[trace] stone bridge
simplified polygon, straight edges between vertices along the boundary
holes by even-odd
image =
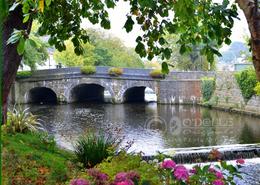
[[[149,74],[151,70],[145,69],[138,69],[124,68],[121,76],[116,77],[108,75],[108,67],[97,67],[96,73],[91,75],[85,75],[80,73],[80,68],[67,68],[44,70],[35,71],[30,78],[16,79],[9,97],[10,103],[39,103],[43,102],[52,103],[65,103],[82,102],[90,100],[97,101],[104,101],[104,92],[108,93],[109,92],[111,96],[110,103],[121,103],[133,101],[144,101],[144,91],[146,87],[151,88],[157,96],[157,102],[164,104],[191,104],[199,102],[201,98],[200,83],[200,78],[203,76],[213,76],[213,73],[201,72],[172,72],[164,79],[158,79],[152,78]]]

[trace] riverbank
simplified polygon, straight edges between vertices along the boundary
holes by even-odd
[[[17,133],[12,135],[6,134],[2,135],[3,146],[2,153],[2,184],[5,185],[12,184],[16,185],[35,184],[39,185],[52,184],[63,184],[71,178],[75,173],[78,169],[69,161],[73,161],[73,154],[65,150],[61,149],[57,147],[54,140],[46,135],[26,133],[26,134]]]
[[[11,184],[20,185],[28,184],[45,185],[53,185],[70,184],[71,180],[77,178],[82,178],[89,179],[89,173],[75,164],[73,153],[57,147],[53,139],[46,135],[27,133],[25,134],[17,133],[12,135],[4,134],[2,135],[3,139],[3,151],[2,155],[3,163],[2,170],[3,168],[2,184],[5,185]],[[155,167],[156,162],[144,162],[139,155],[129,155],[123,152],[119,155],[114,157],[109,160],[105,160],[95,167],[101,172],[108,175],[110,180],[114,178],[119,173],[125,171],[134,171],[140,175],[143,180],[150,180],[150,185],[155,185],[162,184],[156,168]],[[240,170],[243,180],[239,179],[235,179],[236,185],[254,185],[259,184],[260,180],[257,175],[260,171],[260,158],[255,158],[253,159],[245,159],[245,163]],[[196,164],[186,164],[187,170]],[[228,161],[227,164],[237,165],[235,161]],[[199,163],[203,165],[212,164],[210,163]]]
[[[241,88],[240,88],[234,73],[228,72],[230,73],[222,72],[217,72],[216,74],[215,85],[215,89],[209,101],[200,103],[199,104],[203,106],[210,107],[220,110],[228,111],[236,113],[248,115],[258,117],[260,117],[260,97],[255,94],[253,94],[248,88],[247,97],[248,95],[247,99],[243,94]],[[250,83],[250,81],[246,83],[245,84]],[[249,98],[249,92],[251,93]]]

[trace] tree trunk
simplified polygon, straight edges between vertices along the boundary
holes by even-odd
[[[256,72],[257,79],[260,81],[260,15],[257,0],[236,0],[236,1],[241,9],[242,9],[247,20],[249,29],[250,30],[251,38],[252,55],[254,67]]]
[[[2,101],[3,99],[2,116],[2,124],[6,123],[8,97],[10,90],[10,89],[12,85],[15,80],[16,74],[22,58],[17,52],[16,48],[18,44],[11,44],[7,45],[7,41],[11,35],[14,29],[16,29],[21,30],[21,29],[30,31],[30,27],[31,25],[29,21],[28,22],[24,24],[23,21],[23,15],[21,7],[17,7],[14,11],[10,12],[3,25],[3,42],[4,48],[3,46],[4,54],[3,76],[3,91],[2,96],[3,94]]]

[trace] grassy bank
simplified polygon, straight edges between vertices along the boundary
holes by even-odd
[[[12,135],[6,134],[3,135],[3,147],[2,156],[3,162],[2,171],[3,169],[2,184],[5,185],[12,184],[21,185],[38,184],[36,185],[47,184],[63,184],[71,178],[76,173],[76,169],[71,162],[73,158],[73,154],[69,152],[57,148],[53,139],[41,134],[37,134],[27,133],[25,134],[17,133]]]

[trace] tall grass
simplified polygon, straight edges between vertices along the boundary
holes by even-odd
[[[9,110],[7,114],[7,122],[6,124],[2,126],[3,130],[7,132],[8,133],[14,133],[18,132],[20,133],[31,132],[35,132],[39,130],[44,130],[43,126],[40,122],[42,121],[36,117],[38,116],[31,114],[33,113],[29,112],[29,108],[24,109],[19,106],[18,107],[14,106],[13,109]]]
[[[107,135],[103,132],[95,133],[91,132],[87,132],[87,133],[79,137],[79,138],[74,146],[75,150],[76,161],[81,163],[82,164],[84,168],[90,168],[101,162],[105,159],[109,157],[114,155],[121,141],[116,138],[112,137],[111,133]]]

